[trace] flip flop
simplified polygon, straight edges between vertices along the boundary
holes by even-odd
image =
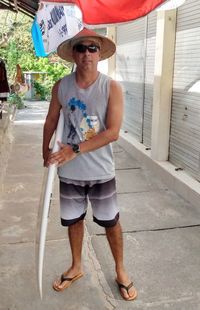
[[[66,282],[66,284],[61,288],[57,287],[56,284],[56,280],[53,284],[53,289],[57,291],[62,291],[67,288],[75,281],[82,277],[84,275],[83,273],[79,273],[79,274],[71,278],[66,276],[63,273],[60,278],[60,282],[59,286],[60,285],[64,282]]]
[[[128,298],[125,298],[125,297],[122,292],[122,288],[123,290],[124,288],[129,296],[129,291],[131,287],[134,287],[133,284],[133,283],[132,281],[129,285],[125,286],[124,284],[120,283],[116,280],[120,293],[123,299],[127,300],[125,301],[130,301],[135,299],[137,296],[137,292],[135,288],[134,288],[135,292],[134,295]]]

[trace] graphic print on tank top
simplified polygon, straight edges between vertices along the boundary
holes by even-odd
[[[68,142],[68,143],[73,144],[76,139],[77,141],[77,135],[79,139],[81,141],[83,141],[88,140],[94,136],[99,132],[99,128],[100,128],[98,117],[95,115],[88,115],[87,112],[87,105],[82,101],[73,97],[67,103],[70,112],[69,113],[69,129],[70,127],[69,133],[67,138]]]

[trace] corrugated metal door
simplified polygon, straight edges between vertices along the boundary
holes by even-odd
[[[184,169],[196,178],[200,180],[200,0],[186,0],[185,4],[180,7],[177,13],[177,22],[176,45],[175,52],[174,75],[172,105],[170,142],[169,159],[170,162],[179,167]]]
[[[154,72],[155,52],[156,30],[157,13],[154,11],[145,17],[131,23],[117,27],[117,44],[116,67],[116,78],[123,85],[125,101],[125,111],[124,116],[123,129],[131,134],[139,141],[143,143],[147,146],[151,146],[151,132],[152,114],[153,92]]]
[[[145,76],[144,99],[144,107],[143,130],[143,141],[144,145],[150,147],[151,145],[151,138],[152,116],[153,94],[154,73],[155,59],[156,34],[157,14],[157,12],[155,11],[146,16],[146,46],[145,69]]]
[[[144,68],[145,46],[145,26],[144,17],[131,23],[123,25],[117,26],[117,43],[116,66],[116,79],[121,82],[124,91],[125,103],[124,119],[122,129],[128,131],[132,135],[139,141],[142,141],[143,113],[144,89]]]

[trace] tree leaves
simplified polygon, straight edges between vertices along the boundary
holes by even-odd
[[[34,53],[34,49],[32,41],[31,33],[32,19],[21,13],[8,12],[3,9],[0,13],[0,28],[1,32],[0,37],[0,43],[2,38],[7,37],[7,41],[2,47],[0,44],[0,57],[4,59],[6,66],[9,83],[13,84],[16,73],[16,66],[18,63],[23,71],[32,71],[47,72],[47,83],[49,88],[59,79],[71,71],[71,64],[64,63],[55,53],[46,58],[36,57]]]

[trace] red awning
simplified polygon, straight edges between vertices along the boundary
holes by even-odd
[[[87,25],[103,25],[119,23],[126,22],[137,19],[138,18],[144,16],[153,10],[158,6],[167,1],[165,0],[42,0],[42,2],[46,2],[50,3],[51,2],[55,4],[74,4],[78,6],[82,12],[83,19],[83,23]]]

